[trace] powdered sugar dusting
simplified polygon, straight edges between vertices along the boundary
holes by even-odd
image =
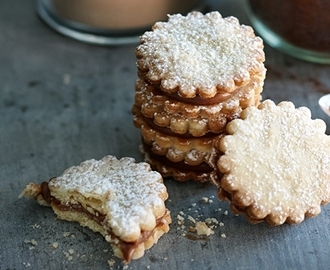
[[[141,38],[141,44],[136,51],[139,69],[147,72],[146,78],[153,82],[161,82],[161,87],[166,91],[172,91],[178,88],[178,93],[184,97],[192,98],[198,94],[203,97],[213,97],[218,91],[233,91],[236,83],[240,85],[248,82],[250,75],[264,70],[263,62],[264,60],[263,43],[261,39],[255,36],[251,27],[239,24],[238,20],[233,17],[224,18],[217,12],[211,12],[205,15],[198,12],[191,12],[186,17],[179,14],[169,16],[168,22],[159,22],[154,25],[153,30],[145,33]]]
[[[165,185],[163,184],[161,175],[157,172],[150,170],[150,166],[143,162],[137,164],[133,158],[123,158],[119,160],[111,156],[107,156],[100,160],[88,160],[77,166],[72,167],[68,169],[59,177],[49,182],[49,187],[58,189],[57,193],[61,193],[76,192],[81,194],[86,198],[90,200],[100,200],[105,211],[108,220],[109,226],[116,235],[120,235],[122,239],[135,235],[140,235],[141,230],[155,226],[157,217],[159,211],[165,211],[164,201],[167,197],[167,193]]]
[[[230,135],[225,137],[221,142],[221,148],[226,154],[220,158],[219,164],[221,171],[226,174],[221,183],[224,189],[232,194],[234,203],[241,208],[248,207],[249,215],[255,219],[262,219],[268,215],[272,216],[270,223],[280,224],[286,221],[293,223],[298,223],[302,221],[305,215],[314,216],[320,212],[320,204],[330,202],[330,137],[325,134],[325,124],[321,119],[312,120],[310,110],[304,107],[296,109],[292,102],[282,102],[276,106],[272,101],[266,100],[258,108],[250,107],[243,111],[241,119],[234,120],[228,124],[227,128]]]

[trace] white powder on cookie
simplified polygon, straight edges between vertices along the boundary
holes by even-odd
[[[199,94],[203,97],[213,97],[217,92],[217,88],[226,91],[233,91],[236,83],[240,85],[249,81],[250,75],[264,70],[263,63],[264,59],[263,44],[262,40],[255,36],[251,27],[239,24],[238,20],[233,17],[223,18],[219,12],[211,12],[205,15],[198,12],[191,12],[186,17],[179,14],[169,16],[168,22],[159,22],[154,25],[153,30],[145,33],[141,38],[141,44],[137,49],[136,54],[138,58],[138,69],[148,72],[146,76],[150,81],[161,81],[161,88],[170,91],[179,87],[179,95],[190,98]]]
[[[159,214],[157,211],[164,208],[164,199],[159,196],[167,196],[166,187],[162,182],[162,178],[158,172],[152,171],[147,163],[135,163],[134,158],[125,158],[118,160],[115,157],[107,156],[100,160],[89,160],[68,169],[61,176],[56,178],[56,181],[50,181],[49,186],[56,189],[56,197],[59,194],[68,194],[68,192],[84,194],[86,200],[90,198],[94,200],[99,199],[107,210],[105,212],[111,216],[108,221],[111,228],[116,235],[128,236],[131,235],[140,235],[141,229],[155,228],[156,222],[155,214]]]
[[[247,214],[255,221],[266,218],[271,225],[278,225],[286,222],[293,223],[299,223],[304,220],[305,216],[315,216],[320,213],[320,205],[330,202],[330,160],[329,156],[330,146],[330,137],[325,134],[326,126],[323,120],[317,119],[311,119],[311,111],[305,107],[296,108],[292,102],[282,102],[277,105],[272,100],[265,100],[258,108],[250,107],[243,111],[241,115],[242,119],[235,119],[227,125],[227,132],[230,134],[220,141],[220,149],[225,153],[218,162],[219,168],[225,175],[221,181],[221,187],[232,195],[233,203],[241,209],[248,208]]]

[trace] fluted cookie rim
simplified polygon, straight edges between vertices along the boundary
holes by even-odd
[[[212,98],[218,93],[232,92],[239,86],[245,85],[255,73],[263,73],[265,69],[264,64],[265,58],[263,42],[261,38],[256,36],[251,26],[241,25],[237,18],[231,16],[223,18],[219,12],[214,11],[204,15],[199,12],[192,12],[185,16],[178,14],[169,15],[168,22],[157,22],[152,29],[141,36],[140,45],[136,48],[137,68],[149,82],[159,84],[162,90],[169,93],[177,92],[182,98],[192,98],[198,95],[204,98]],[[219,46],[214,49],[215,55],[211,54],[211,46]],[[180,67],[177,63],[186,63],[184,67]],[[235,55],[235,61],[227,55]],[[208,39],[212,40],[208,44],[204,44]],[[171,61],[166,61],[166,53]],[[199,65],[191,63],[194,59]],[[185,49],[191,44],[191,50]],[[217,74],[211,78],[209,74]],[[203,54],[200,52],[204,50],[208,51]],[[202,70],[196,70],[197,65]],[[218,61],[216,65],[211,61]],[[175,62],[175,66],[168,63]],[[219,69],[213,71],[218,65]],[[204,81],[199,80],[203,77]]]

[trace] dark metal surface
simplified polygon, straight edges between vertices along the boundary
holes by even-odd
[[[60,35],[49,28],[38,19],[35,12],[36,2],[31,0],[1,0],[0,5],[0,249],[0,269],[188,269],[330,269],[330,206],[324,206],[320,215],[295,226],[285,225],[278,227],[271,227],[265,224],[251,225],[241,216],[235,216],[229,211],[228,204],[216,199],[216,188],[195,183],[178,183],[170,179],[165,180],[170,196],[167,206],[171,210],[173,221],[170,231],[140,259],[132,262],[126,267],[113,255],[110,247],[100,235],[73,223],[57,220],[50,208],[42,207],[32,200],[18,199],[18,195],[29,181],[41,182],[62,173],[66,168],[91,158],[99,159],[108,154],[119,157],[132,156],[138,161],[142,160],[138,147],[140,143],[140,132],[134,128],[130,111],[133,103],[136,74],[134,45],[121,47],[105,47],[88,45]],[[311,109],[313,118],[323,118],[329,126],[330,121],[317,104],[322,94],[330,92],[330,66],[318,65],[300,61],[284,55],[266,46],[266,66],[268,70],[263,96],[275,101],[290,100],[298,106],[306,106]],[[215,218],[220,222],[212,235],[198,238],[193,234],[184,235],[192,224],[188,219],[188,215],[203,222],[206,218]],[[224,15],[235,15],[244,23],[248,23],[242,7],[243,1],[219,1],[212,2],[212,9],[218,10]],[[185,213],[185,229],[178,224],[177,215]],[[110,267],[108,260],[114,260],[114,265]]]

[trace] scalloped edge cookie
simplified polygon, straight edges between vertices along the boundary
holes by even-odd
[[[286,222],[290,224],[297,224],[303,221],[305,217],[313,217],[319,214],[321,210],[320,206],[330,202],[330,136],[325,134],[326,126],[322,119],[311,119],[311,111],[305,107],[296,108],[292,102],[286,101],[282,102],[277,105],[271,100],[266,100],[257,107],[249,107],[242,112],[241,119],[236,119],[227,124],[227,135],[220,140],[219,148],[224,153],[218,161],[219,170],[224,174],[220,182],[218,197],[223,200],[229,200],[233,211],[239,214],[245,214],[250,222],[255,223],[265,221],[272,225],[280,225]]]
[[[151,170],[150,165],[144,162],[136,163],[133,158],[126,157],[119,159],[109,155],[99,160],[92,159],[83,162],[79,165],[68,168],[61,176],[52,178],[47,182],[39,184],[32,183],[28,184],[19,197],[35,198],[41,205],[51,206],[59,219],[78,222],[83,226],[87,226],[93,231],[101,233],[111,245],[116,256],[123,259],[127,263],[144,255],[145,249],[149,249],[163,234],[168,232],[171,221],[170,212],[166,209],[164,201],[169,197],[161,175],[157,172]]]
[[[136,49],[137,65],[139,77],[152,84],[158,85],[162,91],[169,93],[177,92],[180,97],[187,98],[194,98],[198,96],[205,98],[212,98],[218,93],[233,93],[237,88],[248,84],[255,74],[265,74],[265,68],[263,63],[265,59],[263,42],[261,38],[256,36],[251,26],[241,25],[236,17],[223,18],[220,13],[216,11],[205,14],[195,11],[184,16],[180,14],[169,15],[168,22],[156,22],[151,31],[145,32],[140,39],[141,44]]]

